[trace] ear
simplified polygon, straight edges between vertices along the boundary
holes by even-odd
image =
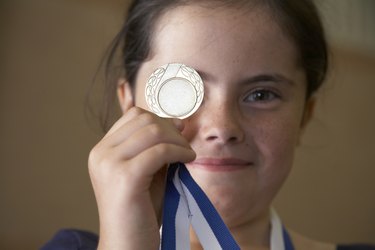
[[[120,107],[123,113],[126,113],[130,108],[134,106],[134,99],[131,87],[129,83],[123,78],[122,78],[120,79],[119,79],[117,87],[117,94]]]
[[[301,130],[304,130],[307,125],[311,119],[314,113],[316,102],[316,98],[315,96],[311,96],[306,102],[302,119],[301,124]]]

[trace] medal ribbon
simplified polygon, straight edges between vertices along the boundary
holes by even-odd
[[[161,239],[161,250],[190,250],[190,225],[192,226],[203,248],[209,250],[223,249],[226,250],[235,250],[240,249],[224,222],[208,198],[203,191],[193,179],[184,164],[180,163],[176,163],[171,165],[168,170],[163,215],[163,221]],[[271,214],[271,250],[294,250],[294,249],[287,231],[283,227],[276,213],[272,209]]]

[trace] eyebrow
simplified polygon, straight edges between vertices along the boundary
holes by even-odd
[[[294,85],[294,82],[290,79],[280,74],[276,73],[271,73],[267,74],[262,74],[253,76],[242,81],[245,84],[250,84],[260,82],[284,82],[291,85]]]

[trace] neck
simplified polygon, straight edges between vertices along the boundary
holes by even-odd
[[[255,218],[235,226],[229,227],[231,233],[242,250],[250,249],[255,250],[265,250],[270,249],[270,238],[271,228],[270,215],[270,211],[267,209]],[[198,250],[203,249],[200,244],[196,234],[191,228],[190,232],[191,250]]]

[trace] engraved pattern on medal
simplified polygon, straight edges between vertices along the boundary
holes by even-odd
[[[155,94],[157,90],[158,86],[158,84],[160,81],[166,70],[163,68],[159,68],[153,72],[148,81],[146,85],[146,101],[151,109],[155,114],[160,114],[161,112],[158,106],[157,99],[156,100],[157,95]]]
[[[185,65],[181,65],[181,71],[182,75],[189,79],[191,83],[194,87],[196,91],[197,99],[196,98],[196,103],[200,103],[201,102],[203,98],[204,88],[202,84],[202,81],[198,73],[193,69]]]

